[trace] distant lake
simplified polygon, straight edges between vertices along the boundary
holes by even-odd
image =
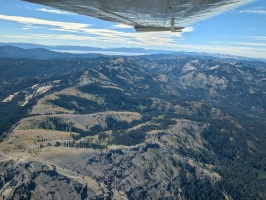
[[[88,54],[92,53],[95,54],[112,55],[117,55],[134,56],[145,55],[149,55],[148,53],[144,53],[128,52],[121,52],[105,51],[90,51],[74,50],[52,50],[54,51],[64,53],[81,54]]]

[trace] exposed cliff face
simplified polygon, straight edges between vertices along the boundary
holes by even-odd
[[[1,162],[1,179],[0,184],[2,199],[37,199],[86,199],[89,194],[92,198],[97,196],[93,189],[74,180],[57,172],[56,167],[53,167],[53,165],[47,165],[43,163],[36,161],[23,161],[21,162],[17,161],[11,160],[9,161]]]
[[[155,199],[263,199],[266,195],[264,174],[266,170],[264,129],[266,92],[265,69],[252,67],[237,63],[180,56],[166,59],[152,60],[129,58],[102,58],[95,62],[79,60],[71,62],[78,66],[82,66],[82,70],[73,69],[71,79],[66,76],[49,76],[49,82],[36,83],[26,82],[23,89],[13,89],[7,94],[1,96],[3,100],[0,106],[16,106],[30,115],[17,122],[0,146],[0,196],[4,199]],[[32,94],[27,103],[22,106],[26,96],[21,94]],[[89,62],[92,66],[86,68]],[[249,181],[242,177],[248,177]],[[58,70],[63,70],[57,66]]]

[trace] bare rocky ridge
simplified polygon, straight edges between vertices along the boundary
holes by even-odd
[[[219,175],[213,172],[211,166],[205,167],[199,163],[186,157],[181,156],[177,145],[173,142],[175,137],[180,137],[182,131],[176,130],[181,128],[180,123],[186,128],[195,129],[194,134],[200,134],[200,126],[181,119],[178,126],[172,128],[172,133],[161,133],[153,134],[147,143],[130,148],[120,147],[116,147],[103,152],[77,152],[73,155],[69,155],[69,152],[65,153],[63,151],[53,154],[52,151],[59,151],[56,149],[50,150],[49,153],[44,150],[38,154],[37,160],[32,158],[24,160],[19,159],[15,160],[3,161],[1,166],[2,176],[1,182],[2,188],[2,195],[7,198],[21,199],[22,195],[26,199],[98,199],[133,199],[137,198],[146,199],[153,199],[159,196],[162,198],[174,198],[172,197],[184,198],[180,178],[183,168],[187,169],[190,177],[194,176],[209,180],[209,184],[214,184],[220,179]],[[199,141],[195,140],[190,140],[188,146],[193,146]]]

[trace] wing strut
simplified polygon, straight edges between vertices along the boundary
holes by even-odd
[[[175,30],[175,18],[173,16],[171,19],[171,32],[174,32]]]

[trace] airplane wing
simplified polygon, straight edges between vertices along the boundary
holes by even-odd
[[[198,22],[211,17],[222,13],[230,9],[235,8],[254,0],[23,0],[26,1],[52,7],[58,9],[89,16],[112,22],[117,22],[135,27],[136,31],[164,31],[181,32],[183,28],[193,23]]]

